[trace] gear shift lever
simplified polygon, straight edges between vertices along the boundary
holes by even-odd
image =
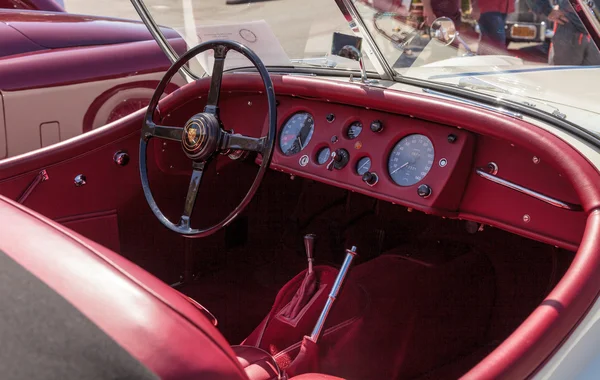
[[[314,247],[316,236],[315,234],[306,234],[304,237],[304,243],[308,264],[308,273],[312,273],[313,271],[314,253]]]

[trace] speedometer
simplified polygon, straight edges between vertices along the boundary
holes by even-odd
[[[413,134],[405,137],[398,142],[393,148],[388,160],[388,172],[393,181],[400,186],[410,186],[415,184],[422,180],[429,172],[433,164],[435,155],[433,144],[429,138],[420,134]]]
[[[314,120],[311,114],[304,112],[293,114],[286,122],[281,131],[279,142],[280,148],[284,155],[289,156],[293,155],[299,152],[307,146],[311,139],[314,131]]]

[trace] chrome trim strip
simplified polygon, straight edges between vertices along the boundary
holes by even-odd
[[[489,173],[484,167],[475,169],[476,174],[485,179],[500,185],[516,191],[529,196],[553,206],[571,211],[582,211],[582,207],[579,205],[566,202],[547,196],[533,190],[524,187],[517,184],[501,178]]]
[[[142,0],[131,0],[131,2],[138,14],[161,49],[165,54],[171,63],[172,64],[176,62],[179,56],[167,41],[167,40],[154,20],[151,14],[146,7]],[[179,72],[188,83],[195,81],[198,78],[186,68],[182,67]]]
[[[423,92],[430,94],[444,97],[449,99],[454,100],[471,105],[482,108],[492,111],[504,114],[508,116],[520,119],[523,119],[523,114],[507,110],[500,107],[496,107],[492,106],[482,103],[466,99],[456,96],[444,93],[439,91],[433,90],[427,88],[423,88]]]
[[[354,33],[365,41],[367,45],[366,53],[380,76],[383,79],[391,80],[398,75],[388,64],[362,19],[353,3],[354,0],[335,0],[340,10],[348,22],[350,27]]]

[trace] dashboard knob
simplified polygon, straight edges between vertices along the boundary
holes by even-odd
[[[370,186],[374,186],[378,181],[378,177],[376,173],[372,172],[367,172],[363,174],[362,179],[366,184]]]
[[[350,154],[346,149],[340,148],[331,153],[331,160],[327,166],[328,171],[329,170],[335,169],[339,170],[345,167],[348,163],[350,158]]]
[[[427,184],[423,184],[418,187],[417,192],[418,195],[423,198],[428,198],[432,193],[432,189]]]
[[[373,132],[378,133],[382,131],[383,129],[383,125],[381,121],[377,120],[375,120],[370,124],[370,128]]]

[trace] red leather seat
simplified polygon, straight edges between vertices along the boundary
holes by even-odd
[[[282,378],[282,374],[277,363],[272,355],[262,349],[253,346],[243,345],[238,345],[234,346],[231,346],[245,372],[248,377],[252,380],[276,380]]]
[[[22,206],[0,196],[0,255],[17,267],[34,282],[38,283],[57,300],[64,301],[90,326],[104,334],[126,359],[136,361],[136,366],[162,379],[246,379],[256,380],[277,379],[280,375],[276,362],[266,351],[250,346],[236,346],[232,348],[207,317],[192,303],[175,290],[125,258]],[[32,327],[18,332],[20,339],[32,339],[50,346],[42,348],[39,352],[52,352],[50,361],[55,360],[54,365],[61,365],[58,353],[66,354],[73,347],[62,347],[44,338],[56,332],[56,326],[45,334],[39,334]],[[299,379],[335,379],[324,375],[315,374],[295,377]],[[67,369],[74,379],[77,375],[78,362],[73,361]],[[59,328],[68,328],[70,321],[58,319]],[[44,302],[26,304],[35,309],[37,304],[44,306]],[[28,292],[28,287],[20,287],[16,292]],[[30,362],[29,367],[38,365],[37,362]],[[10,310],[10,305],[3,305],[5,310]],[[97,363],[89,368],[101,368]],[[89,361],[89,352],[83,361]],[[12,342],[3,342],[10,347]]]

